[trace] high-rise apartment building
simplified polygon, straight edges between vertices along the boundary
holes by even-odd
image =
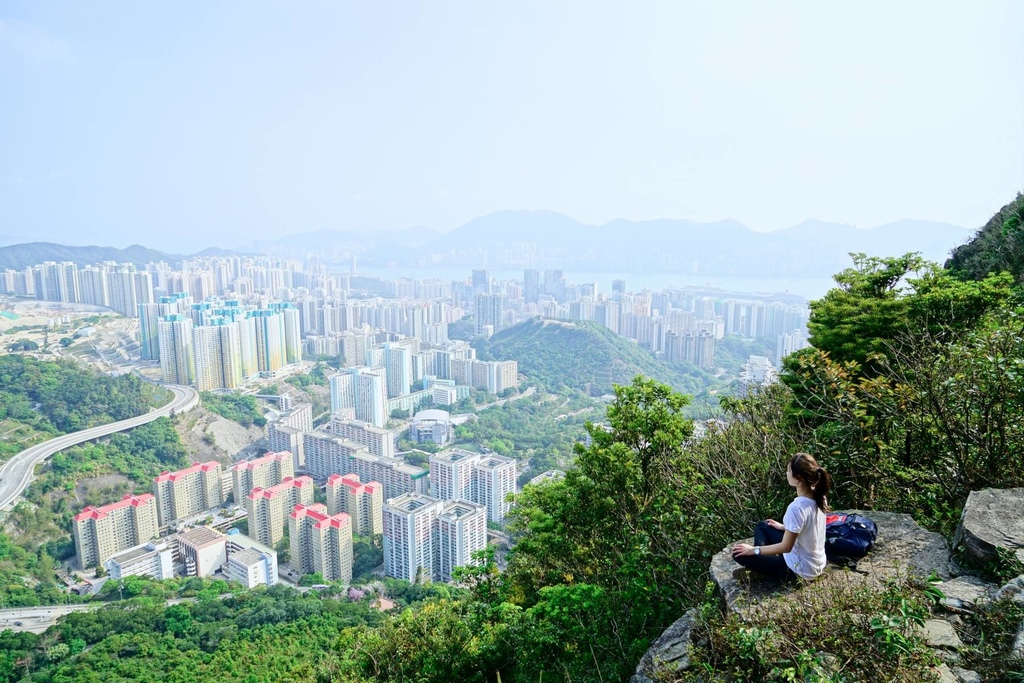
[[[255,488],[268,488],[278,485],[287,478],[294,478],[294,460],[292,454],[287,451],[270,452],[256,459],[239,462],[232,466],[232,487],[235,504],[243,504],[250,492]]]
[[[333,416],[329,425],[330,432],[366,446],[372,455],[390,457],[394,457],[397,451],[396,443],[403,429],[398,428],[392,429],[381,428],[358,420],[345,420],[340,413]]]
[[[289,513],[298,504],[308,505],[314,502],[315,484],[310,477],[303,476],[284,480],[279,484],[266,488],[254,488],[245,499],[248,515],[249,535],[262,544],[272,547],[283,537]]]
[[[216,460],[203,463],[194,463],[190,467],[174,472],[165,471],[154,479],[154,494],[156,501],[160,525],[164,526],[175,520],[185,518],[223,504],[222,467]]]
[[[333,515],[343,511],[352,518],[353,532],[365,536],[373,536],[383,533],[383,485],[379,482],[373,481],[361,483],[359,476],[355,474],[339,475],[335,474],[328,479],[326,488],[328,512]]]
[[[443,502],[423,494],[408,493],[386,501],[383,510],[383,540],[385,576],[412,581],[433,577],[434,555],[434,531],[435,521],[443,506]]]
[[[396,398],[410,393],[413,380],[413,363],[411,350],[406,346],[392,342],[387,342],[383,346],[384,366],[386,372],[387,392],[388,398]]]
[[[487,544],[487,515],[484,506],[474,503],[462,501],[452,501],[444,503],[435,521],[436,531],[436,551],[433,572],[435,581],[451,582],[455,568],[469,565],[474,562],[473,554],[485,549]]]
[[[516,463],[514,459],[494,454],[474,453],[459,449],[449,449],[430,456],[430,472],[431,496],[444,500],[460,500],[477,503],[485,507],[488,520],[499,524],[503,523],[510,506],[507,497],[516,492]]]
[[[476,334],[485,334],[485,328],[490,327],[493,332],[499,331],[503,327],[504,311],[503,295],[499,294],[478,294],[474,297],[475,315],[475,328]]]
[[[321,573],[325,581],[339,581],[350,583],[352,579],[353,551],[353,534],[351,518],[347,513],[328,514],[324,504],[295,505],[289,516],[290,564],[299,575]]]
[[[402,459],[371,455],[364,446],[339,436],[320,431],[305,435],[306,468],[310,475],[322,480],[333,474],[357,474],[361,481],[378,481],[383,485],[383,497],[387,499],[408,492],[428,493],[429,487],[428,472],[422,468],[408,464]]]
[[[97,507],[89,506],[73,518],[72,531],[79,568],[83,569],[104,564],[111,556],[123,550],[137,546],[158,536],[158,517],[156,500],[151,494],[129,495],[117,502]]]
[[[356,418],[377,427],[383,427],[389,418],[387,407],[388,394],[387,387],[387,371],[383,368],[356,367],[347,369],[341,373],[332,376],[329,381],[331,389],[332,411],[337,411],[344,408],[354,408]]]
[[[410,581],[421,577],[439,581],[451,581],[454,568],[471,564],[473,554],[485,548],[487,543],[487,520],[484,506],[464,501],[443,501],[420,494],[406,494],[387,501],[384,506],[384,545],[385,575]]]
[[[174,314],[163,317],[158,324],[159,355],[163,382],[178,384],[193,384],[195,377],[194,341],[192,331],[193,326],[191,320],[180,314]]]
[[[490,453],[473,464],[471,500],[485,507],[488,521],[503,525],[511,504],[507,498],[516,492],[516,463],[514,459]]]

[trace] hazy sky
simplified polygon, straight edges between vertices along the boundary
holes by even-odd
[[[963,2],[625,2],[233,2],[28,2],[0,3],[0,233],[121,246],[136,242],[169,250],[225,246],[316,229],[396,229],[423,224],[443,231],[499,209],[552,209],[593,224],[624,218],[736,219],[755,229],[772,231],[811,218],[869,227],[907,217],[977,227],[1024,186],[1024,4],[1020,0]]]

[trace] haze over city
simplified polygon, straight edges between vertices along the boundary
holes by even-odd
[[[258,5],[231,3],[181,6],[8,2],[0,13],[0,232],[7,242],[39,240],[124,247],[132,242],[183,254],[214,246],[231,248],[316,230],[398,230],[422,225],[443,233],[496,210],[555,210],[587,224],[667,218],[706,222],[733,219],[756,231],[778,230],[812,219],[869,228],[910,217],[976,229],[1024,184],[1024,40],[1024,4],[1008,1],[974,4],[914,2],[827,6],[814,2],[713,4],[588,2],[491,4],[455,3]]]

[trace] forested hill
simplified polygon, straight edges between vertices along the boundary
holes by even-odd
[[[31,424],[40,432],[65,433],[140,415],[150,408],[166,402],[167,392],[133,375],[114,377],[103,375],[70,361],[51,362],[41,361],[29,356],[11,354],[0,356],[0,420],[13,420]]]
[[[504,360],[516,360],[523,375],[551,390],[566,387],[583,390],[593,395],[611,392],[613,384],[629,384],[636,375],[642,374],[684,391],[701,387],[701,380],[684,372],[682,368],[658,360],[649,353],[597,323],[586,321],[568,321],[534,318],[497,333],[485,342],[476,344],[482,357]]]
[[[1016,199],[1005,206],[986,223],[971,241],[955,249],[951,257],[946,264],[946,268],[970,279],[981,279],[991,272],[1006,271],[1012,273],[1017,284],[1024,282],[1024,194],[1018,193]]]
[[[0,247],[0,269],[20,269],[47,261],[70,261],[80,266],[106,261],[129,262],[141,267],[152,261],[176,262],[181,260],[182,256],[169,254],[137,245],[132,245],[124,249],[95,246],[70,246],[45,242],[34,242]]]

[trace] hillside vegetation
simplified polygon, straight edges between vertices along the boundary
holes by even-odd
[[[632,342],[615,334],[603,326],[591,321],[568,321],[533,318],[497,333],[488,340],[476,343],[481,357],[517,361],[520,372],[530,380],[552,391],[562,388],[578,389],[594,395],[610,393],[615,384],[627,384],[638,374],[656,379],[683,391],[700,391],[711,379],[710,375],[690,366],[683,367],[662,362]]]
[[[599,683],[628,680],[648,645],[688,609],[700,606],[698,632],[708,636],[685,680],[722,683],[737,681],[935,681],[936,656],[913,631],[934,607],[926,588],[893,581],[883,593],[830,600],[801,598],[800,612],[753,626],[716,620],[718,600],[706,593],[709,559],[726,545],[748,535],[754,521],[779,516],[794,494],[785,479],[786,460],[797,450],[809,451],[834,474],[833,506],[909,513],[920,523],[949,537],[970,490],[1024,485],[1024,318],[1013,275],[949,271],[908,254],[886,258],[857,255],[825,296],[811,304],[810,347],[786,359],[783,382],[740,399],[722,399],[723,420],[698,441],[684,412],[690,398],[660,381],[638,377],[618,387],[600,426],[588,425],[589,443],[575,445],[575,460],[564,479],[524,488],[506,522],[514,545],[503,573],[488,552],[457,576],[464,589],[438,588],[422,602],[378,622],[356,618],[317,621],[318,607],[297,596],[266,604],[232,624],[229,607],[204,603],[166,608],[138,604],[82,634],[73,618],[42,636],[0,639],[0,657],[12,661],[34,681],[167,680],[247,680],[449,683]],[[988,681],[1019,681],[1019,666],[1007,656],[1024,607],[1008,600],[977,607],[959,618],[962,663]],[[588,326],[534,321],[522,330],[519,362],[530,364],[529,353],[542,354],[549,366],[577,371],[572,380],[593,383],[594,370],[569,356],[591,348],[572,331]],[[1008,558],[978,569],[1004,581],[1024,571]],[[815,668],[826,653],[842,667],[836,675]],[[569,348],[560,352],[536,340],[560,340]],[[551,369],[546,381],[560,381]]]

